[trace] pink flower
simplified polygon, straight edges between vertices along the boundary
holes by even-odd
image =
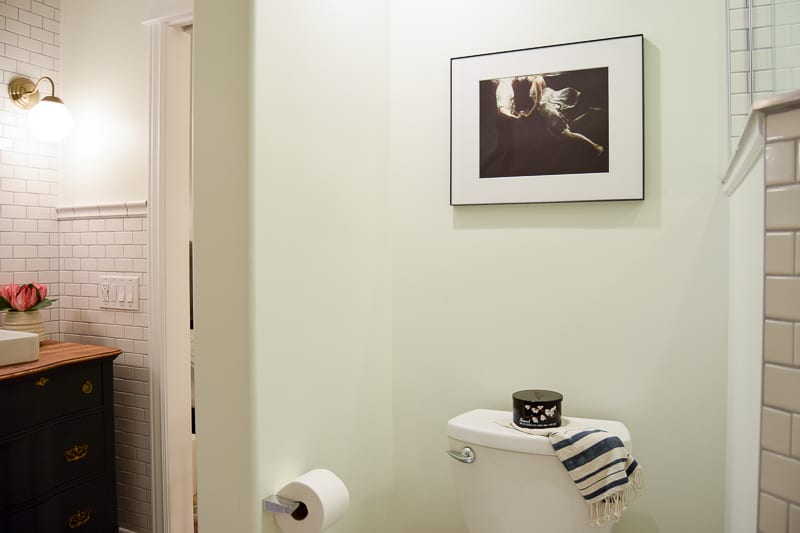
[[[20,286],[13,284],[9,284],[0,286],[0,296],[8,302],[10,303]]]
[[[37,283],[32,283],[33,286],[37,289],[39,293],[39,297],[40,301],[45,299],[47,294],[47,287],[44,285]]]
[[[0,286],[0,310],[26,311],[32,309],[39,309],[50,306],[55,300],[48,300],[46,297],[48,291],[46,286],[38,283],[30,283],[20,286],[15,284],[11,284]]]
[[[29,284],[20,287],[16,293],[9,302],[12,306],[12,307],[18,311],[25,311],[37,304],[39,301],[39,294],[35,286]]]

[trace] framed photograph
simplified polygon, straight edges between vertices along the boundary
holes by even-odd
[[[451,59],[451,206],[461,205],[626,200],[642,200],[644,196],[643,91],[643,35],[628,36],[461,57]]]

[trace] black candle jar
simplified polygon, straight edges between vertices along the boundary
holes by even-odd
[[[561,415],[563,395],[555,391],[543,390],[525,390],[516,392],[512,395],[513,405],[513,423],[522,428],[549,428],[561,426]]]

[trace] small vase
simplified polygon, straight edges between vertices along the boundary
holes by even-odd
[[[10,311],[6,312],[3,327],[4,329],[39,334],[41,344],[45,339],[44,323],[40,310],[33,311]]]

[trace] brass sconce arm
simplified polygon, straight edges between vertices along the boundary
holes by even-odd
[[[32,80],[22,77],[14,78],[9,84],[9,94],[14,104],[23,109],[30,109],[40,101],[39,86],[42,81],[46,80],[50,82],[52,88],[52,92],[50,96],[45,96],[42,100],[54,101],[63,104],[62,100],[55,96],[55,85],[53,80],[48,76],[43,76],[34,84]]]

